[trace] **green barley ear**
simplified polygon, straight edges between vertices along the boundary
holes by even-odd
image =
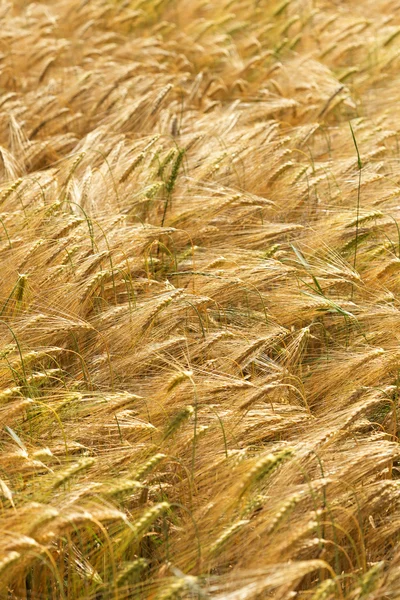
[[[28,275],[26,274],[19,274],[17,283],[15,291],[15,297],[17,304],[21,304],[26,290],[27,284]]]
[[[74,463],[60,473],[58,473],[54,482],[53,481],[52,489],[54,490],[64,485],[74,476],[91,467],[95,462],[95,458],[83,458],[75,463]]]
[[[180,167],[182,163],[185,152],[185,149],[180,149],[172,167],[170,177],[166,184],[166,190],[168,194],[171,194],[174,188],[179,171]]]
[[[364,223],[373,220],[381,219],[385,216],[382,212],[378,210],[374,210],[367,213],[361,216],[359,214],[358,220],[358,224]],[[357,218],[353,219],[352,219],[347,223],[346,223],[345,227],[348,228],[354,227],[357,223]]]
[[[116,582],[118,586],[120,586],[126,583],[128,579],[136,578],[149,564],[149,561],[143,558],[139,558],[135,560],[127,563],[119,571],[119,573]]]
[[[169,503],[164,501],[153,506],[146,511],[144,513],[139,520],[138,520],[131,525],[131,530],[136,538],[141,537],[157,519],[165,513],[170,507]]]
[[[275,244],[271,246],[264,252],[263,257],[265,259],[269,259],[273,257],[276,252],[280,249],[280,244]]]
[[[20,308],[27,290],[27,284],[28,274],[19,274],[17,281],[8,297],[3,305],[0,310],[0,315],[2,315],[6,310],[9,304],[12,300],[16,300],[15,301],[17,308]]]
[[[188,598],[208,598],[198,585],[198,578],[193,576],[186,575],[181,577],[175,577],[173,581],[159,592],[156,597],[156,600],[182,600]]]
[[[171,148],[168,152],[164,158],[161,162],[158,169],[157,174],[158,177],[163,178],[164,172],[167,165],[172,161],[175,156],[176,152],[176,148]]]
[[[325,600],[335,592],[337,586],[333,579],[327,579],[318,585],[315,591],[310,600]]]
[[[146,188],[143,194],[146,199],[150,199],[154,198],[158,191],[162,189],[164,185],[162,182],[157,182],[153,184]]]
[[[254,465],[247,474],[242,484],[241,488],[240,497],[241,497],[247,492],[250,487],[264,478],[269,475],[281,465],[284,461],[293,456],[294,452],[294,448],[287,448],[276,454],[269,454],[260,458]]]
[[[129,479],[118,479],[117,483],[109,484],[105,484],[104,487],[99,490],[104,496],[109,497],[117,496],[126,493],[132,494],[135,490],[136,491],[143,487],[138,481]]]
[[[159,593],[156,597],[156,600],[180,600],[184,597],[183,595],[186,591],[187,586],[185,580],[178,577],[175,581],[161,591]]]
[[[362,576],[361,581],[361,590],[359,598],[364,598],[374,591],[376,586],[377,580],[382,573],[383,569],[385,565],[384,561],[380,561],[374,565]]]
[[[210,554],[217,554],[230,539],[239,531],[246,525],[250,522],[248,519],[244,519],[238,521],[224,531],[212,545],[210,548]]]
[[[182,424],[194,414],[194,407],[190,405],[185,407],[181,410],[177,412],[168,425],[164,434],[163,441],[170,437],[179,429]]]
[[[172,194],[179,172],[183,159],[185,153],[185,149],[180,149],[172,167],[170,176],[168,180],[165,184],[165,188],[167,195],[164,205],[164,209],[161,224],[163,228],[165,220],[168,207],[170,203]]]
[[[167,456],[162,453],[158,453],[154,455],[147,461],[137,470],[132,473],[132,477],[136,480],[144,479],[152,470],[156,468],[159,463]]]
[[[276,9],[275,9],[273,13],[272,12],[273,17],[277,17],[280,16],[291,3],[291,0],[284,0],[281,4],[280,3]]]

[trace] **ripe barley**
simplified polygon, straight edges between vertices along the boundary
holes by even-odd
[[[2,204],[10,197],[12,193],[18,189],[23,182],[23,178],[19,178],[11,185],[4,191],[0,194],[0,205]]]
[[[167,385],[167,391],[170,392],[175,388],[182,382],[186,380],[191,380],[193,373],[192,371],[181,371],[177,373],[169,380],[169,381]],[[185,410],[190,407],[185,407],[184,411]]]
[[[277,454],[268,454],[258,459],[253,465],[242,482],[240,496],[244,495],[252,485],[260,481],[265,477],[269,475],[276,469],[286,460],[293,456],[294,452],[293,448],[286,448]]]
[[[56,489],[66,484],[71,478],[85,470],[91,468],[95,463],[95,458],[83,458],[75,463],[74,463],[66,469],[56,474],[56,478],[52,483],[52,488]]]
[[[0,577],[4,574],[6,570],[7,570],[21,558],[21,553],[17,552],[18,551],[11,550],[3,557],[5,558],[0,559]]]
[[[39,239],[30,247],[28,251],[23,260],[19,263],[18,268],[19,271],[23,269],[26,265],[27,262],[29,261],[36,250],[45,244],[45,240]]]
[[[156,520],[166,512],[170,507],[168,502],[162,502],[157,504],[156,504],[143,513],[140,519],[134,522],[131,526],[131,531],[134,537],[136,538],[143,535],[154,522]]]
[[[125,564],[119,571],[118,577],[116,582],[119,587],[124,584],[126,580],[131,579],[132,575],[138,575],[143,570],[147,568],[149,561],[143,558],[139,558],[131,562]]]
[[[211,546],[210,551],[211,554],[215,554],[219,553],[226,544],[235,534],[246,526],[250,521],[245,519],[243,519],[238,521],[225,530]]]
[[[0,302],[2,309],[0,336],[0,590],[9,598],[177,598],[347,600],[395,597],[400,571],[396,542],[400,525],[399,449],[400,213],[398,107],[399,100],[396,2],[283,0],[204,2],[200,0],[81,1],[23,2],[0,2],[2,46],[0,81]]]
[[[110,276],[110,271],[106,270],[104,271],[100,271],[91,276],[88,280],[81,294],[78,301],[83,302],[89,298],[93,293],[98,286],[106,279]]]
[[[86,221],[81,217],[71,216],[62,226],[58,231],[54,233],[53,237],[54,241],[64,237],[71,232],[71,230],[77,227]]]
[[[183,291],[178,289],[172,292],[168,295],[163,298],[159,301],[156,304],[149,314],[146,318],[142,326],[143,329],[146,329],[153,321],[158,314],[163,310],[174,300],[178,298],[182,295]]]
[[[143,161],[145,157],[145,153],[141,152],[135,159],[132,163],[125,171],[122,175],[119,181],[120,184],[125,182],[133,172]]]
[[[159,93],[156,98],[150,114],[153,115],[158,111],[158,109],[165,98],[173,88],[173,84],[169,84],[163,88]]]
[[[296,506],[302,500],[304,496],[304,492],[302,493],[299,492],[292,495],[282,506],[272,519],[269,525],[268,530],[269,533],[273,533],[287,516]]]
[[[157,453],[154,455],[137,469],[131,472],[131,476],[138,480],[145,479],[149,473],[153,471],[159,464],[162,461],[166,458],[166,455],[162,453]]]

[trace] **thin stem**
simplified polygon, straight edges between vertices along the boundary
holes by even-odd
[[[357,201],[356,229],[355,245],[354,260],[354,269],[356,269],[357,255],[358,246],[359,226],[360,201],[361,183],[362,163],[358,147],[353,128],[350,121],[349,124],[353,140],[357,155],[357,162],[359,174],[358,184]],[[353,296],[354,285],[352,288],[352,294]]]

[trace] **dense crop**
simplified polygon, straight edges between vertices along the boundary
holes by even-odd
[[[52,0],[37,2],[0,0],[0,600],[120,600],[129,598],[247,600],[399,599],[400,593],[400,449],[398,435],[400,372],[400,178],[399,174],[400,12],[396,1],[261,0]]]

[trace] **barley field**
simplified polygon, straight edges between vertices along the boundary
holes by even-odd
[[[206,600],[395,600],[400,598],[400,296],[400,1],[391,0],[0,0],[0,600]]]

